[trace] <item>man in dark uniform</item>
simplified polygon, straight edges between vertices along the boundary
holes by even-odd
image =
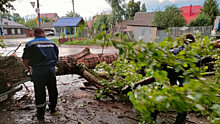
[[[56,82],[57,84],[56,80],[55,65],[58,59],[58,56],[59,52],[58,48],[54,42],[45,38],[45,35],[43,29],[39,28],[35,28],[34,33],[35,39],[28,42],[25,46],[24,51],[22,56],[23,62],[27,69],[31,74],[31,77],[34,84],[35,96],[35,100],[37,111],[37,115],[38,119],[44,119],[45,110],[46,106],[46,92],[45,87],[47,86],[49,97],[49,104],[50,112],[53,113],[55,112],[56,104],[57,104],[58,92]]]

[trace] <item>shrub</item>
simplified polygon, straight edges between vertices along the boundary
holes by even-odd
[[[199,14],[195,20],[191,19],[189,24],[187,25],[190,26],[210,26],[214,23],[211,21],[211,19],[208,15],[204,14]]]

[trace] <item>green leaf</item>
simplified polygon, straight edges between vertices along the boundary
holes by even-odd
[[[180,51],[179,54],[181,55],[185,55],[187,53],[184,51]]]
[[[169,33],[171,31],[169,29],[165,29],[166,33]]]
[[[183,64],[183,67],[187,68],[189,66],[187,64]]]

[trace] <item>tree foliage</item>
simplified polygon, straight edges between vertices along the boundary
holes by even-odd
[[[102,31],[102,32],[98,34],[96,38],[94,40],[95,43],[100,45],[102,48],[102,55],[104,51],[104,48],[112,45],[112,43],[110,39],[110,35],[108,33],[107,35],[105,31]]]
[[[216,17],[220,11],[219,6],[219,4],[217,0],[205,0],[203,6],[202,10],[201,8],[202,13],[203,13],[209,16],[210,17],[212,22],[215,22],[213,21],[217,18]]]
[[[1,0],[0,5],[0,12],[4,12],[2,13],[7,12],[8,12],[9,7],[10,9],[14,9],[13,5],[10,3],[16,1],[14,0]]]
[[[23,18],[19,20],[18,23],[24,25],[25,25],[25,19]]]
[[[213,25],[213,23],[210,17],[207,15],[203,13],[201,14],[199,14],[194,21],[193,19],[191,20],[190,21],[190,22],[188,26],[209,26]]]
[[[13,21],[18,22],[23,19],[21,17],[19,14],[20,13],[13,13],[11,18],[12,18]]]
[[[159,43],[155,42],[148,43],[140,42],[116,42],[112,40],[113,44],[119,51],[120,58],[111,65],[104,63],[99,64],[96,68],[97,70],[102,69],[103,73],[107,74],[108,79],[102,79],[101,82],[105,88],[98,91],[97,92],[96,96],[100,97],[104,92],[108,92],[111,89],[119,89],[120,92],[127,85],[134,87],[134,83],[147,78],[148,77],[153,77],[157,80],[153,83],[148,85],[140,86],[135,89],[133,88],[132,92],[128,93],[129,98],[135,107],[142,115],[142,123],[151,123],[151,113],[157,110],[164,112],[168,112],[170,109],[178,111],[176,112],[193,111],[208,117],[209,122],[218,124],[220,115],[220,100],[219,96],[220,88],[220,65],[219,63],[220,59],[219,55],[220,51],[219,49],[213,49],[213,45],[207,36],[202,39],[200,33],[196,34],[197,42],[190,44],[184,46],[184,50],[177,55],[176,56],[167,51],[177,45],[181,45],[184,38],[178,38],[174,40],[170,37],[165,38],[164,41]],[[195,58],[195,54],[202,56],[211,56],[216,59],[215,68],[216,80],[214,81],[203,76],[207,67],[203,66],[200,68],[195,65],[199,60]],[[184,78],[184,87],[171,86],[167,77],[167,72],[163,70],[162,65],[166,64],[168,68],[173,68],[177,72],[183,71],[182,79]],[[143,75],[137,72],[144,67],[145,74]]]
[[[25,24],[25,26],[32,30],[34,30],[37,26],[36,20],[35,19],[32,19],[28,20]]]
[[[147,9],[145,3],[143,3],[141,7],[141,12],[147,12]]]
[[[73,11],[69,11],[67,12],[65,17],[73,17]],[[76,12],[74,17],[81,17],[80,14],[77,13]]]
[[[123,9],[125,5],[124,6],[124,1],[126,0],[106,0],[107,3],[110,4],[110,5],[112,9],[112,18],[113,18],[111,23],[114,25],[117,23],[120,23],[123,19],[124,13],[125,13]]]
[[[43,18],[43,22],[51,22],[51,19],[47,17],[43,17],[42,20]]]
[[[168,5],[170,6],[166,6],[164,11],[158,10],[156,12],[154,18],[153,24],[158,27],[162,28],[175,27],[181,27],[185,25],[186,25],[186,21],[182,15],[181,16],[181,11],[179,9],[176,5]]]
[[[35,14],[32,14],[24,16],[25,21],[27,22],[28,20],[32,20],[36,18],[36,15]]]
[[[18,13],[14,13],[11,15],[10,13],[6,12],[2,14],[2,18],[10,20],[17,22],[22,19],[20,15]]]
[[[134,0],[130,0],[126,7],[125,15],[125,19],[127,20],[131,20],[134,19],[135,14],[136,12],[140,12],[140,8],[141,2],[140,1],[134,2]]]
[[[12,20],[12,15],[10,13],[6,12],[2,14],[2,18],[5,19]]]
[[[99,31],[108,31],[110,28],[110,21],[111,15],[103,14],[99,15],[98,14],[96,21],[93,22],[92,25],[91,29],[94,31],[94,30]]]

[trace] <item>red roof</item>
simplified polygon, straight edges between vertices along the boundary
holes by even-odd
[[[182,10],[182,14],[185,19],[187,20],[187,25],[189,23],[191,19],[195,19],[196,18],[198,13],[201,13],[201,10],[199,9],[202,9],[202,6],[198,5],[194,6],[190,5],[191,6],[184,6],[179,9]]]
[[[56,16],[56,13],[43,13],[39,15],[42,17],[47,17],[51,19],[55,14]]]
[[[88,27],[91,28],[93,22],[97,20],[97,16],[92,20],[94,21],[88,22]]]

